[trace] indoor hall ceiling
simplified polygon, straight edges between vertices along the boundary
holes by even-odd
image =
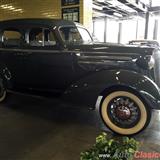
[[[39,18],[43,17],[50,18],[60,18],[61,16],[60,10],[61,2],[62,1],[48,0],[11,0],[0,0],[0,20],[7,19],[24,18]]]
[[[44,17],[45,18],[61,18],[61,0],[10,0],[0,0],[0,20],[8,19],[23,18],[40,18]],[[93,0],[93,17],[98,17],[107,15],[112,17],[119,18],[127,17],[131,15],[135,15],[138,13],[144,13],[147,11],[147,7],[151,1],[149,0]],[[152,2],[153,6],[158,5],[160,5],[160,0],[152,0]],[[159,12],[160,8],[155,7],[150,11],[157,11],[159,15]],[[132,3],[133,1],[137,1],[139,5],[133,5]]]
[[[104,13],[102,14],[109,16],[107,15],[117,18],[122,18],[131,16],[139,14],[144,14],[146,13],[148,9],[150,4],[150,0],[117,0],[93,0],[93,8],[94,14],[96,17],[96,13]],[[99,15],[100,14],[97,14],[97,18]]]

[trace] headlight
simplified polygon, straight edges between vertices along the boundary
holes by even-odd
[[[151,56],[149,62],[148,60],[148,65],[149,69],[150,69],[154,68],[155,64],[155,60],[154,60],[153,56]]]
[[[145,57],[140,56],[142,57],[138,58],[136,62],[139,67],[146,69],[152,69],[154,67],[155,63],[154,57],[152,56],[143,56]]]

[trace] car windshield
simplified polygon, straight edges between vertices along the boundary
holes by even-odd
[[[65,43],[87,43],[92,42],[92,39],[88,31],[85,29],[81,27],[68,26],[66,27],[61,27],[60,29],[60,33],[62,38]]]

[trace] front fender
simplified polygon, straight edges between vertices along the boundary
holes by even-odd
[[[91,74],[86,77],[81,79],[75,83],[70,86],[64,93],[62,97],[65,101],[68,101],[73,103],[74,104],[82,106],[87,106],[90,108],[95,108],[96,101],[98,97],[98,96],[103,95],[107,90],[108,89],[114,86],[125,86],[133,89],[146,99],[150,103],[150,107],[157,109],[159,108],[158,103],[160,100],[160,94],[158,86],[150,79],[147,77],[136,72],[127,70],[102,70],[104,71],[95,72]]]

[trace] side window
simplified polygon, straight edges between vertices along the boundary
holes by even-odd
[[[56,45],[56,41],[55,36],[53,32],[54,31],[51,31],[47,29],[44,31],[45,37],[45,41],[44,45],[47,46],[55,46]]]
[[[60,30],[61,35],[63,40],[67,42],[71,42],[82,41],[82,38],[80,34],[79,33],[78,29],[74,27],[61,27]]]
[[[37,28],[35,28],[31,30],[29,34],[29,44],[32,46],[37,46],[35,47],[42,46],[52,46],[56,45],[56,42],[54,34],[51,30],[47,29]]]
[[[3,33],[2,38],[2,42],[5,47],[19,47],[22,41],[22,37],[23,37],[21,33],[19,31],[11,30],[4,30]]]
[[[40,28],[35,28],[31,30],[29,34],[29,44],[32,46],[43,46],[44,45],[44,41],[43,38],[44,40],[43,34],[43,30]]]

